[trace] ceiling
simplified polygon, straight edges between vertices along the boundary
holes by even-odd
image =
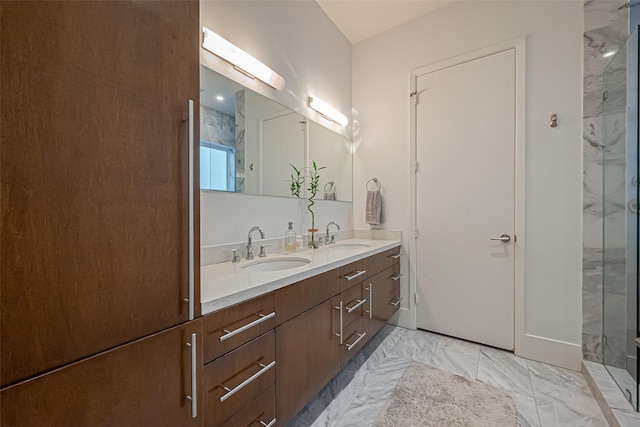
[[[393,28],[451,3],[456,0],[315,0],[351,43],[354,44]]]

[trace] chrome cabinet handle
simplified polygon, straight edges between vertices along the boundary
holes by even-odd
[[[399,297],[396,302],[389,303],[395,307],[403,300],[403,297]]]
[[[189,264],[188,271],[188,299],[185,301],[188,302],[189,320],[194,320],[195,299],[194,286],[194,265],[195,261],[194,248],[194,161],[194,100],[188,100],[188,164],[188,189],[189,193],[188,204],[188,220],[189,240],[188,260]]]
[[[393,259],[397,259],[401,257],[401,254],[399,253],[397,254],[389,256]]]
[[[258,364],[262,368],[256,373],[244,381],[233,389],[229,389],[228,387],[222,387],[228,392],[220,398],[220,402],[223,402],[236,393],[245,387],[270,369],[275,366],[276,362],[275,360],[270,363],[266,365],[259,363]]]
[[[361,333],[363,334],[355,334],[359,337],[351,344],[346,344],[347,350],[349,351],[355,346],[366,336],[366,332]]]
[[[361,300],[357,300],[356,298],[357,303],[356,305],[350,308],[348,307],[344,307],[347,309],[347,313],[350,313],[357,309],[357,308],[361,306],[368,300],[365,299]]]
[[[506,234],[502,234],[500,237],[494,238],[490,238],[490,240],[502,241],[503,242],[508,242],[511,240],[510,236]]]
[[[261,323],[275,316],[275,312],[265,315],[258,313],[256,313],[260,318],[245,325],[233,331],[229,331],[224,328],[225,335],[219,336],[219,341],[224,341]]]
[[[338,306],[334,306],[334,310],[335,309],[339,310],[339,333],[335,333],[334,335],[339,337],[340,339],[340,345],[344,344],[343,343],[343,305],[342,301],[340,301]]]
[[[349,282],[350,281],[366,273],[366,270],[358,270],[354,273],[349,275],[349,274],[342,276],[342,278],[346,278]]]
[[[364,290],[369,292],[369,299],[368,297],[369,303],[369,318],[372,319],[372,283],[369,283],[369,287],[364,289]]]
[[[402,277],[403,275],[404,274],[400,273],[396,275],[391,277],[390,279],[394,281],[396,281]]]
[[[268,423],[268,424],[260,420],[258,420],[262,426],[267,427],[272,427],[276,422],[276,418],[275,418]]]
[[[186,395],[186,400],[190,401],[192,406],[192,418],[197,418],[197,353],[196,349],[197,341],[197,334],[192,332],[191,337],[191,342],[186,343],[186,346],[190,347],[191,351],[191,395]]]

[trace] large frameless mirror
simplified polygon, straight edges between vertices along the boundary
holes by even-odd
[[[321,174],[320,196],[331,200],[352,201],[352,144],[350,140],[223,76],[201,64],[200,71],[200,140],[200,183],[202,190],[222,191],[258,195],[291,197],[290,186],[291,164],[301,167],[314,161],[319,165],[326,167]]]

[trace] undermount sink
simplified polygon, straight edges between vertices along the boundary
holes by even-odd
[[[257,260],[240,267],[245,270],[256,272],[268,272],[284,270],[305,266],[311,262],[311,259],[303,258],[282,257],[278,258],[270,258]]]
[[[328,245],[329,248],[338,249],[350,249],[363,248],[367,248],[371,246],[370,244],[360,243],[350,243],[347,242],[343,243],[337,243]]]

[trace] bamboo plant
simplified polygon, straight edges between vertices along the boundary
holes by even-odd
[[[317,248],[318,244],[315,238],[315,232],[317,231],[315,227],[315,214],[313,210],[315,196],[317,195],[320,177],[319,171],[327,167],[318,167],[314,160],[311,167],[296,168],[293,164],[290,164],[294,171],[291,175],[291,183],[290,187],[292,196],[293,195],[300,198],[300,192],[305,182],[308,184],[307,191],[308,204],[307,209],[311,215],[311,229],[310,227],[311,237],[310,246]]]

